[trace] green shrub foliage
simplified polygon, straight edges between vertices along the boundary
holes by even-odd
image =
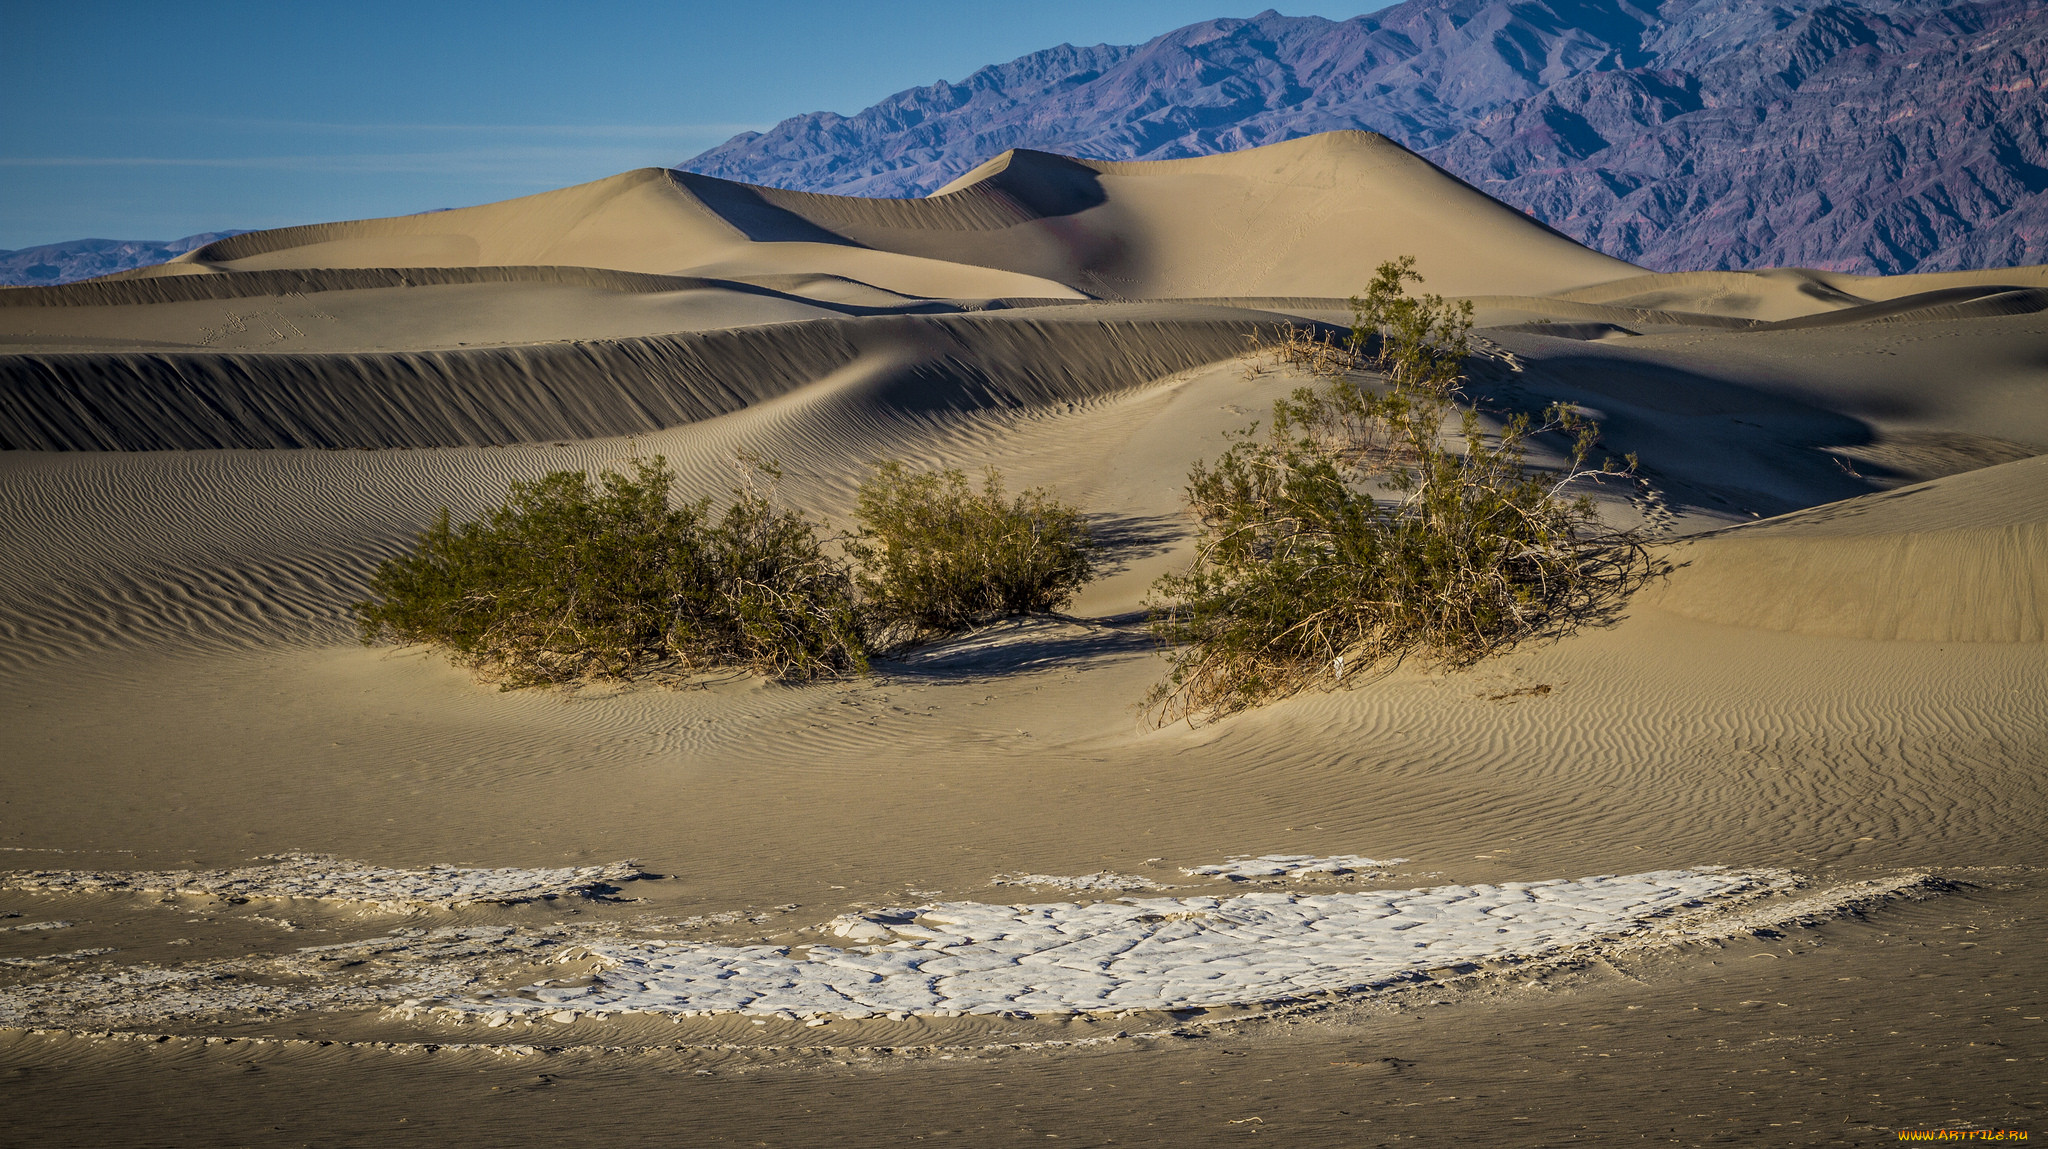
[[[858,492],[858,534],[846,545],[880,646],[905,646],[1011,615],[1058,611],[1093,572],[1088,526],[1079,511],[1036,488],[1009,498],[997,471],[988,469],[978,492],[958,469],[916,474],[894,461],[883,463]]]
[[[737,666],[781,679],[804,680],[864,670],[865,648],[851,580],[843,564],[825,554],[810,521],[778,506],[752,477],[715,518],[709,500],[672,506],[673,475],[662,458],[633,462],[633,474],[553,472],[534,482],[513,483],[507,502],[477,521],[454,526],[445,507],[410,553],[382,562],[370,580],[371,599],[356,605],[363,640],[442,644],[457,661],[509,687]],[[773,480],[773,466],[757,464],[756,475]]]
[[[1568,482],[1612,469],[1587,467],[1598,429],[1560,404],[1547,410],[1540,426],[1516,416],[1490,442],[1475,413],[1464,412],[1452,437],[1444,433],[1454,411],[1472,316],[1470,304],[1405,293],[1420,278],[1407,258],[1381,266],[1368,292],[1352,300],[1355,321],[1344,361],[1322,370],[1322,384],[1278,401],[1264,437],[1247,427],[1213,465],[1195,464],[1187,488],[1189,507],[1201,526],[1194,565],[1155,584],[1151,629],[1175,648],[1173,671],[1148,701],[1162,719],[1231,712],[1418,653],[1452,664],[1468,663],[1528,635],[1584,617],[1636,577],[1643,551],[1633,538],[1600,529],[1590,500],[1561,493]],[[1562,474],[1535,474],[1523,466],[1528,437],[1543,431],[1562,431],[1572,442]],[[1360,384],[1357,369],[1376,371],[1384,382],[1374,390]]]

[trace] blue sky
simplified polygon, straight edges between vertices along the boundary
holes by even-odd
[[[1203,18],[1250,15],[1264,8],[1340,19],[1384,7],[1387,1],[1025,0],[1016,4],[967,0],[723,0],[719,2],[393,2],[0,0],[0,249],[86,237],[165,240],[196,232],[403,213],[496,200],[601,177],[632,167],[675,163],[738,132],[819,108],[851,113],[888,95],[1060,43],[1136,43]]]

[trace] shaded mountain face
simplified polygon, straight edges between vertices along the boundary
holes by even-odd
[[[0,286],[33,286],[59,284],[162,263],[214,240],[243,232],[222,231],[198,234],[171,241],[130,241],[99,239],[83,239],[8,251],[0,250]]]
[[[2048,263],[2048,0],[1512,0],[1415,0],[1344,22],[1266,14],[1192,24],[1137,47],[1057,48],[892,97],[851,117],[819,112],[733,139],[684,163],[689,171],[782,187],[870,196],[922,196],[1006,148],[1029,147],[1100,159],[1167,159],[1231,151],[1335,129],[1366,128],[1396,138],[1465,180],[1601,251],[1660,271],[1800,266],[1875,274]]]

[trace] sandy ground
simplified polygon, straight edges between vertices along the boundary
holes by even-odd
[[[648,172],[486,208],[234,237],[154,274],[0,295],[0,757],[0,1060],[6,1145],[499,1144],[544,1140],[825,1146],[850,1140],[1131,1144],[1876,1144],[1907,1128],[2039,1129],[2048,1067],[2041,828],[2048,811],[2048,321],[2042,269],[1883,281],[1805,272],[1655,276],[1582,250],[1371,137],[1338,136],[1211,160],[1135,166],[1008,155],[930,201],[850,202]],[[1599,413],[1608,450],[1640,454],[1643,479],[1597,489],[1603,517],[1653,531],[1672,570],[1612,620],[1454,674],[1415,664],[1217,724],[1153,729],[1136,705],[1165,664],[1138,624],[1148,585],[1188,554],[1178,495],[1188,466],[1303,380],[1240,349],[1278,321],[1338,317],[1362,266],[1416,252],[1434,288],[1479,296],[1484,342],[1469,393],[1492,418],[1561,398]],[[873,459],[1002,469],[1013,484],[1047,484],[1094,515],[1108,561],[1067,619],[1010,624],[831,685],[497,692],[429,652],[355,645],[347,617],[369,571],[441,507],[474,514],[515,479],[663,453],[693,492],[722,491],[740,448],[780,459],[792,502],[842,522]],[[775,947],[816,955],[890,937],[895,908],[1291,895],[1346,907],[1380,895],[1714,868],[1773,875],[1769,892],[1707,897],[1683,931],[1615,919],[1569,945],[1431,965],[1348,992],[1187,1008],[865,1016],[589,1011],[489,1019],[489,1001],[535,984],[602,985],[610,946]],[[1401,859],[1388,867],[1233,882],[1185,870],[1261,854]],[[290,883],[263,888],[264,856],[296,853]],[[997,886],[1016,874],[1098,881]]]

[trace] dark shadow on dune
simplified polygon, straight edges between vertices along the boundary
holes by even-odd
[[[1002,311],[937,318],[919,324],[870,322],[848,330],[862,333],[864,349],[914,352],[908,365],[873,381],[866,398],[900,415],[922,416],[1016,409],[1074,401],[1131,384],[1162,378],[1186,366],[1228,359],[1242,348],[1248,335],[1272,330],[1275,321],[1247,313],[1244,318],[1202,318],[1170,323],[1124,319],[1103,310],[1050,314]]]
[[[614,904],[633,902],[639,900],[627,896],[624,886],[610,881],[598,881],[577,888],[574,893],[585,901]],[[655,880],[665,875],[643,872],[620,880],[622,881]],[[549,894],[540,900],[555,902],[561,895]]]
[[[1996,284],[1981,284],[1939,289],[1833,311],[1760,325],[1756,331],[1783,331],[1847,326],[1861,323],[2009,317],[2035,314],[2048,309],[2048,289]]]
[[[1582,322],[1539,320],[1531,322],[1498,326],[1489,331],[1533,334],[1556,338],[1591,341],[1614,336],[1639,336],[1640,332],[1614,323],[1591,321]]]
[[[1092,168],[1066,156],[1029,149],[1014,149],[1006,167],[977,185],[997,189],[1040,217],[1056,217],[1076,214],[1107,202],[1107,194],[1101,186],[1100,174]]]
[[[770,202],[759,189],[749,185],[672,169],[670,177],[726,222],[741,231],[749,240],[757,242],[817,242],[859,247],[864,245],[819,225],[810,219]]]
[[[410,352],[67,352],[0,355],[0,449],[81,450],[451,447],[582,439],[646,432],[712,418],[794,391],[873,353],[912,351],[920,362],[877,385],[875,400],[906,414],[1015,409],[1107,393],[1234,355],[1250,333],[1272,324],[1256,316],[1178,319],[1110,315],[1092,307],[1084,312],[998,311],[972,315],[888,315],[858,320],[824,319],[658,336]]]
[[[998,168],[965,186],[943,195],[914,198],[868,198],[745,184],[678,170],[670,174],[679,186],[755,241],[809,240],[866,246],[951,260],[961,255],[954,245],[967,233],[998,233],[1037,220],[1076,215],[1108,202],[1097,171],[1084,163],[1061,156],[1020,149],[1006,154]]]
[[[969,634],[874,662],[879,673],[900,678],[943,680],[973,679],[1045,670],[1078,664],[1097,658],[1157,649],[1157,643],[1143,627],[1123,618],[1111,623],[1054,616],[1041,616],[1005,621]]]
[[[1065,615],[1043,615],[1004,620],[965,635],[952,637],[874,660],[877,671],[901,678],[967,679],[1015,674],[1078,664],[1099,657],[1158,649],[1158,641],[1146,630],[1147,612],[1140,610],[1105,618],[1081,618]],[[1098,578],[1123,571],[1134,562],[1164,553],[1187,529],[1182,515],[1128,515],[1098,514],[1088,519]]]
[[[1771,390],[1617,352],[1613,356],[1582,352],[1572,343],[1553,352],[1516,348],[1529,370],[1519,374],[1487,374],[1467,385],[1466,398],[1493,415],[1538,417],[1548,403],[1561,400],[1596,410],[1603,434],[1594,454],[1619,459],[1633,452],[1642,462],[1639,474],[1656,488],[1671,512],[1766,517],[1871,493],[1894,485],[1878,466],[1864,473],[1833,450],[1865,447],[1877,441],[1876,420],[1913,415],[1887,396],[1845,396],[1826,407],[1794,386]]]
[[[1165,553],[1175,541],[1189,533],[1189,522],[1183,515],[1125,515],[1099,514],[1090,517],[1088,525],[1097,563],[1096,578],[1120,573],[1133,563]]]

